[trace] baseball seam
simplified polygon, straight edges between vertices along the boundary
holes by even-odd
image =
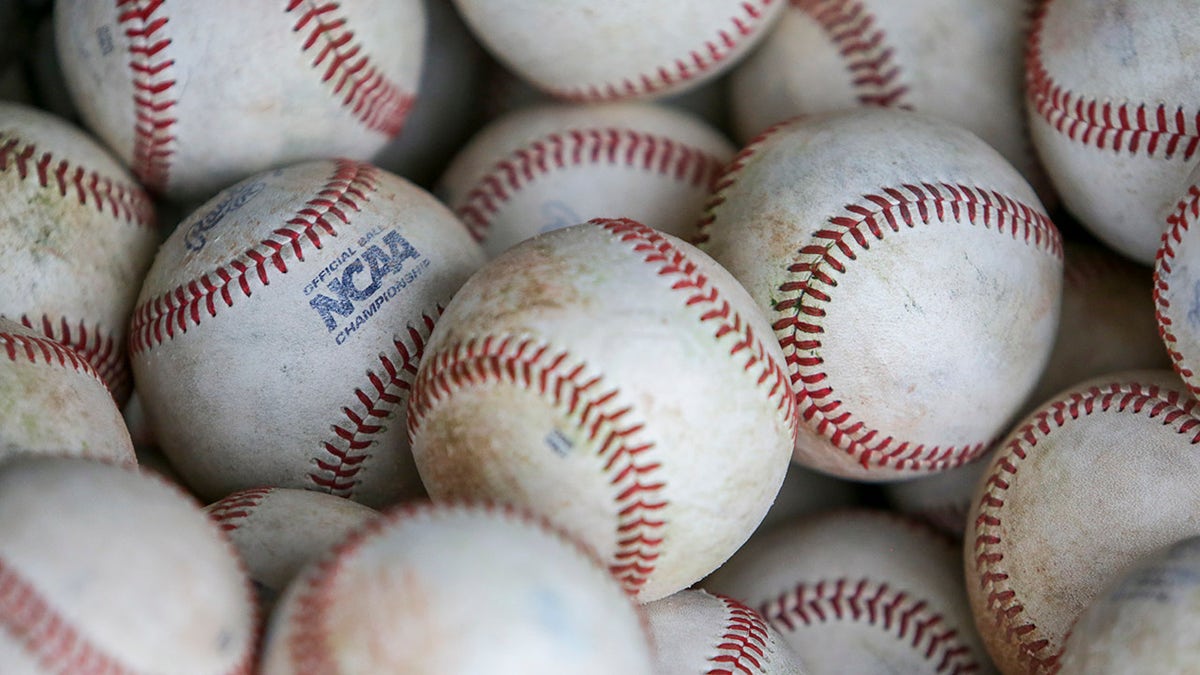
[[[117,346],[117,340],[98,325],[89,328],[81,321],[74,329],[65,317],[61,317],[57,324],[48,316],[43,314],[38,321],[22,313],[19,321],[26,327],[40,332],[50,339],[68,347],[90,364],[96,375],[114,395],[119,395],[128,387],[129,373],[123,358],[123,353]]]
[[[620,128],[568,129],[549,134],[515,150],[495,164],[466,194],[461,206],[456,211],[478,242],[485,238],[496,213],[514,194],[539,177],[557,170],[588,164],[602,164],[627,167],[647,171],[706,190],[712,185],[723,164],[719,157],[693,146],[689,146],[664,136]]]
[[[10,136],[0,139],[0,172],[15,169],[20,180],[34,179],[40,187],[56,191],[60,197],[66,198],[71,191],[80,204],[124,222],[152,229],[156,225],[153,205],[140,187],[102,175],[97,171],[73,164],[69,159],[55,157],[51,152],[40,150],[35,143]]]
[[[908,86],[901,83],[901,68],[894,61],[895,49],[886,42],[886,32],[877,27],[877,19],[862,3],[854,0],[792,0],[791,5],[808,16],[817,23],[834,44],[835,48],[845,61],[859,103],[866,106],[895,107],[906,109],[913,107],[903,100],[909,90]]]
[[[410,438],[418,437],[421,421],[437,403],[457,389],[494,382],[517,385],[551,398],[554,406],[565,408],[565,416],[585,431],[588,441],[598,444],[596,454],[603,462],[611,486],[617,490],[618,542],[609,571],[632,593],[641,588],[654,571],[665,522],[655,516],[668,505],[661,493],[665,483],[655,479],[662,464],[650,458],[655,443],[642,439],[644,423],[630,422],[632,406],[622,405],[620,389],[605,390],[602,376],[586,375],[584,363],[575,363],[568,352],[554,350],[529,338],[488,336],[480,340],[473,339],[427,356],[425,369],[418,375],[408,407]]]
[[[1163,235],[1156,257],[1153,294],[1158,331],[1175,370],[1193,395],[1200,397],[1200,386],[1196,385],[1195,371],[1185,362],[1187,358],[1178,350],[1179,338],[1172,332],[1171,304],[1167,297],[1170,290],[1170,278],[1175,260],[1175,247],[1181,243],[1184,233],[1189,231],[1193,220],[1200,217],[1200,185],[1193,184],[1189,188],[1186,196],[1179,201],[1175,209],[1167,218],[1167,228]]]
[[[10,361],[16,362],[20,358],[35,364],[43,363],[72,369],[90,376],[103,383],[101,376],[85,358],[68,347],[47,338],[22,335],[5,332],[0,332],[0,344]]]
[[[381,422],[405,405],[426,343],[442,308],[439,304],[431,317],[429,313],[422,313],[418,326],[407,326],[407,341],[401,337],[393,338],[395,355],[379,354],[380,371],[367,371],[368,388],[356,388],[354,397],[361,406],[358,410],[348,406],[342,408],[346,423],[331,425],[334,437],[321,443],[324,454],[313,458],[316,470],[308,474],[309,479],[319,489],[335,496],[351,498],[355,487],[362,482],[357,477],[371,455],[366,451],[376,443],[371,437],[386,430]]]
[[[219,525],[222,531],[229,532],[239,528],[242,520],[251,516],[253,512],[275,489],[270,487],[253,488],[236,492],[205,508],[207,515]]]
[[[215,318],[221,306],[232,307],[237,296],[250,297],[254,280],[263,287],[269,285],[272,268],[280,274],[288,273],[288,257],[303,263],[307,246],[322,249],[324,236],[337,237],[337,223],[349,225],[351,213],[360,210],[359,202],[369,202],[369,196],[377,187],[378,170],[369,165],[338,159],[333,176],[300,210],[267,238],[229,262],[165,293],[144,302],[134,310],[130,332],[130,350],[133,355],[149,350],[200,324],[204,313]]]
[[[327,644],[329,629],[326,624],[328,613],[338,598],[337,581],[348,561],[368,543],[402,521],[430,516],[440,511],[461,510],[497,515],[524,523],[558,539],[587,560],[603,575],[605,568],[596,553],[569,533],[542,516],[508,505],[484,501],[469,504],[455,503],[411,503],[395,507],[356,530],[337,545],[296,580],[296,598],[288,616],[294,627],[286,637],[288,661],[300,675],[338,672]],[[643,631],[648,629],[643,621]]]
[[[1024,614],[1025,610],[1016,590],[1008,584],[1009,575],[1003,571],[1003,497],[1018,473],[1018,465],[1040,441],[1072,420],[1099,412],[1131,412],[1152,419],[1160,418],[1163,426],[1174,425],[1178,434],[1192,434],[1189,443],[1200,444],[1200,418],[1196,414],[1197,401],[1179,393],[1154,386],[1129,383],[1115,383],[1072,392],[1042,408],[997,453],[983,487],[972,528],[974,532],[973,561],[981,592],[987,592],[987,608],[992,610],[996,632],[1007,642],[1017,644],[1018,658],[1025,659],[1032,672],[1057,670],[1062,646],[1039,634],[1036,623]]]
[[[716,211],[727,200],[726,193],[729,188],[736,184],[741,173],[765,143],[765,142],[796,120],[794,118],[776,123],[763,131],[740,150],[716,178],[712,188],[712,194],[704,206],[704,214],[696,227],[696,233],[690,242],[700,247],[710,240],[711,227],[717,218]]]
[[[155,35],[169,23],[169,17],[158,13],[165,0],[117,0],[118,19],[129,42],[129,67],[132,73],[133,103],[135,122],[133,138],[132,168],[140,180],[149,187],[161,190],[168,184],[175,141],[173,130],[177,121],[172,110],[178,101],[171,95],[176,82],[170,70],[175,63],[166,50],[172,43],[172,39]]]
[[[633,593],[643,586],[654,571],[665,522],[652,517],[668,505],[661,493],[664,483],[654,481],[662,464],[641,458],[655,447],[653,442],[639,442],[644,423],[620,425],[633,406],[619,407],[620,391],[616,388],[592,397],[591,390],[603,390],[602,376],[584,376],[584,363],[573,363],[567,351],[553,351],[549,345],[538,345],[532,338],[488,336],[452,346],[432,355],[416,382],[408,410],[410,437],[416,439],[422,420],[435,405],[455,389],[496,381],[518,385],[552,398],[554,406],[565,407],[568,419],[579,414],[576,423],[593,443],[603,438],[596,452],[618,493],[618,542],[611,571]],[[752,373],[758,387],[766,386],[793,435],[797,432],[795,404],[784,368],[772,360],[760,340],[686,256],[651,228],[626,219],[592,220],[643,256],[644,263],[659,266],[658,276],[677,278],[670,289],[689,293],[685,305],[706,308],[699,320],[704,325],[715,321],[715,340],[734,339],[729,356],[745,358],[744,371]]]
[[[391,137],[399,133],[406,117],[414,102],[414,97],[386,78],[379,66],[371,60],[361,43],[354,42],[354,32],[346,26],[348,19],[335,13],[341,8],[338,2],[312,2],[305,0],[290,0],[285,11],[290,14],[303,6],[293,27],[293,32],[304,37],[302,52],[315,52],[312,67],[323,71],[321,81],[331,86],[334,95],[367,128]]]
[[[863,468],[880,467],[941,469],[958,466],[980,454],[988,444],[985,440],[970,446],[929,446],[895,438],[854,419],[828,383],[821,356],[824,309],[832,300],[831,293],[839,285],[835,276],[846,272],[848,266],[890,231],[896,233],[945,218],[962,219],[1034,246],[1062,259],[1062,244],[1058,233],[1049,219],[1035,208],[995,191],[960,184],[923,182],[883,188],[878,193],[865,195],[856,203],[845,206],[842,214],[828,218],[831,227],[814,232],[809,238],[813,243],[800,248],[798,260],[787,267],[792,278],[779,286],[780,298],[775,304],[775,328],[789,365],[801,417],[809,427],[855,458]]]
[[[769,637],[766,624],[758,613],[739,602],[727,596],[717,594],[713,595],[725,606],[726,620],[723,627],[723,631],[714,647],[717,653],[707,660],[714,665],[710,670],[706,671],[707,675],[729,675],[763,673],[767,662]]]
[[[886,632],[895,631],[894,637],[899,640],[907,639],[910,646],[928,661],[936,664],[936,672],[957,675],[979,672],[981,667],[969,645],[961,641],[958,628],[947,625],[944,616],[931,607],[929,602],[899,588],[894,588],[887,583],[866,578],[858,579],[840,578],[799,583],[791,590],[760,605],[759,612],[777,629],[792,632],[810,626],[832,622],[851,621],[881,628]]]
[[[662,64],[648,71],[613,82],[566,87],[550,87],[546,90],[558,97],[579,103],[589,103],[614,100],[636,96],[650,95],[704,75],[726,60],[750,36],[756,34],[768,7],[777,0],[747,0],[740,3],[740,12],[729,18],[727,27],[718,28],[714,37],[705,40],[702,45],[669,63]]]
[[[90,641],[75,628],[70,620],[60,614],[40,592],[2,557],[0,557],[0,629],[21,645],[26,654],[34,658],[47,672],[64,673],[103,673],[107,675],[133,675],[134,671],[122,665],[117,659]]]
[[[686,301],[687,306],[701,305],[709,308],[699,319],[702,324],[717,321],[714,337],[718,341],[732,334],[738,339],[730,348],[729,357],[745,357],[743,371],[755,374],[756,386],[769,385],[769,395],[776,403],[794,437],[798,430],[796,402],[792,394],[786,369],[771,358],[763,342],[756,337],[751,326],[736,312],[691,260],[661,234],[649,227],[628,219],[598,219],[590,222],[601,225],[624,242],[633,244],[635,252],[645,254],[644,262],[660,266],[659,276],[678,277],[670,289],[691,294]]]
[[[1191,159],[1200,145],[1200,111],[1187,111],[1180,105],[1171,110],[1166,104],[1128,103],[1115,104],[1075,94],[1054,79],[1043,61],[1041,42],[1043,28],[1052,0],[1043,0],[1035,11],[1026,58],[1026,89],[1031,108],[1059,133],[1073,141],[1105,150],[1121,151],[1153,157]]]

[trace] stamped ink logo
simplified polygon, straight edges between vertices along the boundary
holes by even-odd
[[[185,234],[184,240],[186,248],[191,251],[198,251],[204,248],[207,242],[207,232],[217,225],[223,218],[241,208],[266,187],[265,181],[255,181],[237,188],[202,217],[192,222]]]
[[[384,304],[396,296],[429,268],[432,262],[422,255],[403,237],[396,231],[377,228],[359,238],[358,242],[342,251],[304,287],[304,296],[310,296],[309,303],[329,332],[335,335],[336,344],[341,345],[356,331],[369,321]]]

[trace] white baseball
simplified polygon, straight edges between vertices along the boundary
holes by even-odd
[[[729,597],[710,594],[703,590],[684,590],[644,606],[654,651],[656,672],[660,675],[742,674],[747,675],[802,675],[806,672],[795,655],[778,634],[756,611]]]
[[[814,516],[754,539],[704,583],[707,590],[728,595],[757,610],[779,634],[811,675],[850,673],[992,673],[985,650],[974,630],[964,589],[958,548],[949,539],[917,522],[882,511],[848,510]]]
[[[726,271],[692,246],[631,220],[599,220],[542,235],[518,245],[480,270],[455,297],[432,334],[408,406],[413,452],[423,482],[433,498],[485,498],[518,504],[554,519],[594,548],[627,589],[643,602],[669,595],[699,580],[735,551],[760,522],[782,482],[795,432],[795,407],[779,347],[753,301]]]
[[[472,231],[489,255],[494,256],[536,234],[598,218],[628,217],[678,237],[687,234],[699,218],[714,181],[736,150],[721,134],[689,114],[650,104],[627,103],[592,106],[543,105],[515,111],[489,124],[460,150],[439,182],[438,193]]]
[[[1137,371],[1104,376],[1081,384],[1047,402],[1012,433],[997,450],[975,494],[964,543],[967,584],[976,624],[994,660],[1003,672],[1052,672],[1057,668],[1065,638],[1073,622],[1113,577],[1139,558],[1184,537],[1200,534],[1196,516],[1200,507],[1200,409],[1171,371]]]
[[[396,509],[354,534],[322,560],[309,566],[289,588],[273,617],[262,661],[263,675],[299,673],[412,673],[522,675],[648,675],[652,672],[648,640],[637,609],[592,553],[544,521],[501,506],[430,505]]]
[[[421,492],[404,431],[406,396],[428,336],[442,308],[466,278],[483,262],[482,253],[459,221],[433,197],[404,180],[367,164],[341,160],[311,162],[260,174],[222,192],[182,222],[160,250],[145,281],[131,327],[131,352],[138,389],[160,445],[186,483],[208,501],[238,490],[265,485],[314,489],[377,506]]]
[[[1029,0],[791,0],[777,26],[764,41],[732,74],[730,99],[735,130],[744,143],[772,125],[796,116],[845,110],[863,106],[912,109],[944,119],[969,130],[994,147],[1027,177],[1040,176],[1027,132],[1023,99],[1023,50]]]
[[[1200,634],[1194,629],[1200,619],[1200,538],[1192,537],[1140,559],[1133,568],[1125,572],[1101,595],[1096,598],[1074,624],[1065,644],[1059,674],[1064,675],[1093,675],[1099,673],[1134,673],[1183,674],[1195,672],[1200,654]]]
[[[1200,398],[1200,376],[1197,365],[1200,358],[1200,250],[1200,228],[1193,228],[1193,224],[1200,218],[1200,165],[1191,172],[1176,205],[1166,220],[1166,230],[1163,234],[1155,262],[1153,295],[1158,332],[1172,361],[1172,365],[1194,396]]]
[[[315,491],[266,487],[238,491],[204,508],[206,512],[228,536],[241,557],[257,593],[264,617],[291,581],[305,565],[321,557],[357,529],[379,515],[375,510],[346,499]]]
[[[47,113],[18,104],[0,103],[0,223],[0,248],[5,258],[0,270],[0,312],[76,350],[98,371],[120,403],[128,396],[130,388],[125,338],[139,283],[150,264],[158,241],[152,204],[142,188],[96,141],[67,123]]]
[[[655,2],[619,2],[597,3],[586,0],[570,0],[548,3],[537,0],[453,0],[470,28],[497,58],[523,78],[555,96],[577,102],[591,102],[660,97],[695,87],[729,68],[762,38],[784,7],[784,0],[659,0]]]
[[[1152,263],[1167,213],[1174,205],[1200,146],[1200,51],[1193,49],[1195,35],[1200,29],[1200,16],[1191,0],[1045,0],[1039,4],[1027,56],[1027,99],[1032,136],[1039,154],[1067,209],[1107,245],[1144,264]]]
[[[1165,369],[1171,366],[1156,329],[1153,304],[1146,301],[1151,295],[1152,271],[1098,246],[1066,241],[1064,248],[1064,282],[1059,326],[1053,349],[1036,387],[1022,408],[1029,413],[1066,388],[1103,374],[1132,369]],[[989,463],[986,455],[960,467],[932,476],[889,484],[883,488],[891,503],[901,511],[917,514],[956,536],[962,535],[975,491]]]
[[[256,637],[255,611],[249,585],[229,542],[193,499],[161,480],[105,464],[78,459],[26,458],[7,461],[0,470],[0,660],[6,673],[49,675],[53,673],[150,673],[189,675],[226,675],[252,672]]]
[[[863,109],[784,123],[743,150],[719,184],[701,229],[702,247],[739,279],[770,319],[786,356],[803,423],[795,454],[797,462],[837,475],[864,480],[892,480],[946,470],[976,457],[1005,429],[1034,385],[1049,355],[1058,319],[1062,269],[1060,236],[1026,181],[992,149],[969,132],[932,117],[888,109]]]
[[[74,351],[10,320],[0,318],[0,412],[0,457],[18,453],[47,453],[102,459],[132,466],[137,464],[131,439],[122,417],[106,386],[91,365]]]
[[[55,6],[57,44],[65,79],[82,117],[148,187],[176,198],[207,198],[218,190],[265,169],[317,157],[369,158],[399,132],[416,93],[426,24],[421,0],[291,0],[270,4],[225,0],[197,2],[63,0]]]

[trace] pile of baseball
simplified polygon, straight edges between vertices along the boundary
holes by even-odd
[[[1200,226],[1200,13],[1190,0],[145,0],[0,0],[0,674],[383,675],[1125,674],[1200,673]]]

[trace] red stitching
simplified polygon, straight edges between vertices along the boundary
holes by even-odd
[[[71,625],[70,620],[59,614],[34,586],[0,557],[0,628],[22,646],[26,654],[33,656],[45,671],[60,673],[91,673],[107,675],[133,675],[134,671],[124,666],[115,658],[91,642]]]
[[[1185,364],[1185,357],[1177,348],[1179,340],[1172,330],[1174,322],[1168,315],[1170,303],[1166,296],[1170,288],[1170,279],[1176,254],[1175,247],[1181,243],[1184,233],[1188,232],[1193,220],[1200,217],[1200,185],[1193,184],[1189,187],[1187,195],[1179,201],[1175,209],[1167,218],[1167,228],[1162,236],[1161,244],[1156,256],[1153,297],[1156,309],[1155,314],[1158,325],[1158,330],[1175,369],[1190,391],[1196,396],[1200,396],[1200,386],[1197,386],[1194,370]]]
[[[172,109],[178,101],[170,95],[176,83],[170,71],[175,60],[167,57],[166,50],[173,40],[155,35],[171,20],[166,16],[157,14],[165,0],[116,0],[117,10],[125,9],[118,15],[118,23],[125,26],[124,33],[128,40],[134,97],[135,128],[132,168],[142,182],[154,189],[163,189],[168,183],[175,140],[173,128],[177,120],[172,114]]]
[[[72,164],[69,159],[55,157],[50,151],[41,151],[33,142],[24,142],[7,132],[0,132],[0,172],[15,169],[20,179],[34,179],[40,187],[57,191],[58,196],[66,198],[71,192],[81,205],[88,206],[102,214],[107,213],[117,220],[152,229],[156,226],[153,204],[143,190],[134,184],[120,181],[102,175],[95,170]]]
[[[877,27],[877,19],[862,3],[854,0],[792,0],[791,5],[808,16],[818,24],[833,42],[840,55],[846,60],[859,101],[863,105],[911,109],[912,105],[903,100],[909,90],[908,86],[900,83],[901,69],[893,60],[895,49],[887,44],[885,31]]]
[[[458,215],[468,226],[476,240],[484,240],[495,214],[510,197],[539,176],[556,170],[588,164],[622,165],[653,172],[693,186],[708,189],[714,182],[723,164],[720,158],[699,148],[685,145],[668,137],[619,128],[598,128],[594,129],[575,129],[552,133],[516,150],[498,162],[466,195],[463,205],[457,208]]]
[[[236,530],[240,525],[240,521],[250,516],[253,512],[270,494],[274,492],[275,488],[266,487],[264,488],[253,488],[240,491],[231,494],[206,508],[207,515],[219,525],[222,530],[226,532]]]
[[[361,405],[361,411],[347,406],[342,409],[348,423],[333,426],[334,437],[322,443],[325,455],[313,458],[317,470],[308,474],[311,481],[321,490],[340,497],[350,498],[356,486],[362,482],[356,478],[370,456],[366,451],[377,442],[370,437],[383,431],[382,421],[403,405],[412,387],[425,346],[436,319],[423,312],[419,325],[407,327],[407,342],[401,338],[394,338],[395,360],[384,353],[379,356],[381,372],[367,370],[368,389],[355,389],[355,398]],[[433,314],[440,316],[443,308],[439,305]]]
[[[121,664],[118,659],[90,641],[74,627],[69,619],[60,614],[38,590],[4,559],[0,557],[0,630],[23,646],[25,653],[33,657],[46,672],[65,673],[88,673],[96,675],[133,675],[134,671]],[[232,675],[249,675],[254,651],[248,648],[243,658],[228,674]]]
[[[619,389],[606,390],[602,376],[585,376],[585,364],[574,362],[568,351],[559,351],[528,338],[489,336],[457,344],[426,358],[424,369],[415,382],[408,409],[409,438],[416,438],[422,420],[438,402],[460,388],[494,382],[510,383],[538,391],[571,417],[578,415],[577,424],[598,447],[597,454],[604,462],[612,484],[618,488],[619,540],[611,571],[633,593],[643,586],[654,571],[665,522],[655,515],[668,505],[661,494],[663,483],[656,478],[661,464],[649,458],[655,444],[641,438],[643,423],[627,421],[633,406],[622,406]],[[696,269],[696,265],[653,229],[627,219],[593,220],[644,256],[644,262],[659,266],[660,276],[677,277],[671,288],[689,293],[686,304],[705,307],[701,323],[715,322],[714,338],[731,340],[730,356],[745,358],[744,370],[751,373],[759,386],[767,386],[794,435],[797,431],[795,403],[783,367],[773,360],[751,329]]]
[[[704,215],[698,223],[696,229],[696,234],[692,240],[692,244],[701,245],[709,241],[711,227],[716,219],[716,209],[727,201],[726,193],[738,180],[742,171],[766,142],[798,118],[793,118],[776,123],[763,131],[736,154],[732,160],[715,179],[711,189],[712,195],[704,206]]]
[[[130,352],[135,355],[153,348],[199,324],[204,314],[215,317],[221,306],[232,307],[237,296],[250,297],[252,284],[269,285],[272,270],[280,274],[288,273],[287,258],[292,257],[303,263],[308,247],[322,249],[324,236],[336,237],[338,224],[349,224],[352,213],[360,210],[359,202],[369,202],[369,193],[376,189],[378,170],[371,165],[337,159],[333,176],[291,219],[273,231],[272,235],[230,262],[143,303],[134,310],[130,333]]]
[[[798,430],[796,399],[792,394],[786,370],[767,353],[764,343],[755,336],[752,329],[709,282],[708,278],[697,269],[697,265],[660,233],[651,228],[629,219],[593,219],[591,223],[600,225],[623,241],[634,245],[634,251],[645,254],[644,262],[661,266],[658,275],[679,278],[670,287],[690,294],[685,303],[689,306],[701,305],[709,309],[700,317],[701,324],[716,321],[714,338],[718,340],[730,335],[736,336],[737,340],[730,349],[730,356],[737,357],[740,353],[745,360],[744,370],[755,375],[757,385],[769,385],[769,394],[776,402],[777,409],[783,413],[794,438]]]
[[[618,544],[610,571],[632,594],[642,587],[654,571],[665,522],[657,515],[668,505],[661,493],[664,483],[656,478],[661,464],[652,460],[653,442],[642,439],[643,423],[630,421],[632,406],[622,405],[619,389],[606,390],[601,376],[585,376],[585,364],[574,362],[568,352],[553,350],[530,339],[488,336],[480,340],[472,339],[426,357],[424,368],[414,384],[408,407],[409,438],[416,438],[422,420],[440,400],[456,389],[494,382],[509,383],[537,391],[550,399],[587,432],[588,440],[595,443],[612,485],[618,489]]]
[[[768,655],[767,651],[769,640],[767,625],[758,613],[732,598],[718,594],[713,595],[725,605],[727,618],[723,633],[715,647],[717,653],[707,659],[714,665],[710,670],[706,671],[707,675],[735,675],[740,672],[749,675],[765,672],[764,663]]]
[[[0,346],[11,362],[15,362],[20,358],[35,364],[42,363],[68,368],[89,375],[102,382],[103,380],[90,363],[75,351],[51,339],[0,331]]]
[[[800,582],[790,591],[762,604],[758,611],[773,625],[792,632],[805,627],[836,621],[848,621],[880,627],[900,640],[908,639],[910,646],[928,660],[937,662],[936,672],[957,675],[978,672],[982,669],[970,646],[961,640],[957,628],[947,625],[943,616],[922,600],[901,589],[868,579],[839,579],[821,580],[812,583]]]
[[[42,333],[48,338],[68,347],[82,357],[92,366],[97,377],[103,381],[116,398],[121,399],[130,387],[128,368],[125,363],[123,351],[119,349],[116,339],[97,325],[89,329],[81,320],[75,328],[62,316],[57,324],[48,315],[42,315],[39,322],[22,313],[19,321],[26,327]]]
[[[312,675],[339,672],[327,642],[329,631],[325,623],[337,597],[337,580],[350,558],[365,545],[401,521],[433,516],[450,511],[463,510],[481,514],[493,514],[533,526],[559,539],[592,563],[603,574],[604,566],[594,551],[546,518],[510,505],[481,502],[470,504],[452,503],[410,503],[394,507],[349,535],[296,582],[298,586],[294,608],[287,617],[293,620],[294,628],[287,640],[289,661],[297,675]]]
[[[290,0],[285,10],[288,14],[305,5],[293,27],[293,32],[304,35],[303,52],[315,51],[312,67],[323,70],[321,81],[332,84],[334,94],[341,98],[342,105],[350,110],[369,129],[394,137],[401,129],[405,118],[414,103],[414,97],[386,78],[383,72],[369,57],[361,43],[354,42],[354,31],[346,27],[347,19],[335,13],[341,8],[338,2],[309,2],[305,0]]]
[[[1125,150],[1132,154],[1143,153],[1148,156],[1170,159],[1180,153],[1183,160],[1190,160],[1200,145],[1200,111],[1189,112],[1179,105],[1172,110],[1162,103],[1156,105],[1103,102],[1075,94],[1053,79],[1042,60],[1041,37],[1046,15],[1051,4],[1050,0],[1044,0],[1035,11],[1026,60],[1026,87],[1032,106],[1053,128],[1073,141],[1117,152]]]
[[[740,13],[730,18],[728,27],[718,29],[715,36],[707,40],[698,48],[670,63],[662,64],[648,72],[615,82],[548,89],[555,96],[577,102],[599,102],[655,93],[662,90],[696,78],[708,72],[728,58],[747,36],[755,34],[768,8],[775,0],[747,0],[740,4]]]
[[[939,183],[919,183],[883,188],[879,194],[866,195],[856,204],[846,205],[844,214],[828,218],[831,228],[817,231],[810,238],[814,243],[799,249],[799,259],[787,268],[795,277],[779,286],[781,297],[774,306],[779,317],[773,325],[784,349],[803,420],[818,433],[827,437],[834,445],[855,457],[864,468],[893,466],[898,469],[922,467],[941,469],[958,466],[980,454],[988,445],[982,442],[968,447],[916,445],[872,429],[846,411],[828,383],[821,356],[813,355],[821,349],[823,306],[831,301],[830,290],[837,286],[836,278],[863,251],[868,251],[872,241],[882,240],[888,231],[895,232],[937,219],[964,219],[1034,245],[1062,259],[1062,244],[1057,230],[1046,216],[1036,209],[997,192],[961,184]]]
[[[987,592],[987,605],[994,613],[997,628],[1003,631],[1007,642],[1017,642],[1020,659],[1027,659],[1031,671],[1056,672],[1063,647],[1037,635],[1037,624],[1022,616],[1025,608],[1007,582],[1008,576],[999,565],[1004,560],[1003,545],[1002,509],[1005,505],[1004,494],[1018,470],[1018,466],[1041,441],[1070,420],[1100,412],[1130,412],[1144,415],[1149,419],[1161,418],[1162,426],[1173,426],[1178,434],[1190,435],[1189,444],[1200,444],[1200,417],[1197,413],[1197,401],[1188,395],[1150,385],[1130,383],[1112,383],[1069,393],[1039,410],[997,453],[992,465],[994,469],[985,481],[976,519],[972,525],[974,532],[975,565],[981,590]]]

